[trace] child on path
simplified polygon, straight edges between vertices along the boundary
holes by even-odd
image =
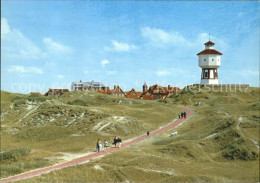
[[[106,139],[104,142],[104,150],[107,150],[108,146],[108,143]]]

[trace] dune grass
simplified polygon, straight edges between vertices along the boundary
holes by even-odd
[[[168,123],[176,117],[178,112],[177,106],[171,104],[167,105],[161,103],[146,101],[139,101],[128,99],[118,98],[92,92],[71,92],[61,96],[42,97],[17,94],[13,94],[5,92],[1,92],[3,99],[1,103],[5,108],[2,114],[3,119],[1,125],[2,130],[1,139],[1,152],[14,150],[26,147],[31,149],[29,154],[20,158],[1,164],[1,176],[2,178],[19,173],[57,163],[62,161],[62,153],[90,153],[95,151],[95,146],[97,139],[108,140],[111,146],[113,136],[120,136],[123,141],[137,136],[143,135],[148,130],[152,131]]]
[[[182,104],[186,101],[188,105],[194,112],[192,117],[187,120],[180,126],[174,129],[152,137],[148,140],[139,143],[105,156],[77,166],[67,168],[37,177],[18,182],[232,182],[257,182],[259,179],[259,148],[259,141],[255,144],[251,139],[259,139],[259,113],[258,106],[259,98],[258,94],[259,88],[251,88],[247,91],[231,92],[215,92],[195,87],[189,91],[184,91],[179,95],[174,96],[164,102],[158,102],[159,111],[154,114],[159,115],[164,111],[171,112],[171,108],[165,109],[164,107],[175,105]],[[117,111],[117,115],[130,114],[136,115],[137,113],[128,109],[129,105],[126,105],[122,111]],[[174,131],[178,131],[178,135],[173,137],[168,136]],[[195,101],[203,103],[201,106],[194,106]],[[139,118],[145,120],[145,115],[141,115]],[[150,119],[151,123],[156,123],[156,120]],[[149,107],[147,111],[152,114]],[[152,105],[150,103],[141,105]],[[139,109],[146,111],[142,107]],[[151,115],[153,119],[155,115]]]

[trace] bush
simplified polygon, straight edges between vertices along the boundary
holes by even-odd
[[[23,148],[11,150],[3,152],[0,153],[1,161],[16,161],[21,158],[28,155],[30,153],[31,149],[27,147],[23,147]]]
[[[232,160],[257,160],[258,158],[258,154],[256,152],[252,151],[249,149],[245,147],[241,147],[234,145],[229,145],[228,148],[228,150],[222,153],[222,155],[225,159]]]
[[[80,99],[77,99],[71,102],[68,102],[69,105],[75,105],[84,106],[88,106],[88,103]]]
[[[27,98],[29,102],[30,101],[34,101],[33,102],[35,101],[38,102],[42,102],[46,101],[46,98],[38,95],[31,95]]]
[[[214,131],[214,133],[217,133],[226,129],[229,128],[234,125],[234,120],[232,119],[227,119],[227,120],[218,125],[218,126]]]
[[[14,102],[18,100],[24,99],[24,97],[19,96],[15,96],[11,98],[11,102]]]

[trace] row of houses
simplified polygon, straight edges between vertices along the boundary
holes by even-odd
[[[144,83],[143,87],[143,91],[137,91],[134,89],[124,92],[119,85],[114,85],[114,88],[112,89],[104,85],[100,82],[95,82],[93,81],[89,82],[85,82],[79,81],[81,82],[73,82],[71,86],[71,90],[74,91],[94,91],[98,93],[106,94],[122,98],[141,99],[146,100],[150,100],[163,99],[181,90],[177,87],[173,87],[169,85],[166,87],[164,87],[157,85],[158,84],[148,87],[146,83]],[[43,95],[47,96],[56,95],[61,95],[70,91],[67,89],[50,89]],[[39,93],[32,93],[30,94],[35,94],[39,95]]]

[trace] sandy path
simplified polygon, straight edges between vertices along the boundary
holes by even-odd
[[[67,167],[74,166],[78,164],[81,164],[95,158],[103,156],[106,154],[110,153],[137,143],[144,140],[151,138],[151,137],[164,132],[173,128],[177,126],[187,119],[192,115],[192,111],[186,107],[182,107],[182,109],[187,112],[187,117],[185,120],[184,118],[178,119],[172,123],[166,126],[152,132],[151,131],[149,136],[145,135],[141,136],[122,144],[120,148],[116,148],[112,147],[105,151],[103,151],[92,154],[75,159],[67,162],[39,169],[30,171],[10,177],[1,180],[0,182],[3,183],[13,182],[18,180],[31,178],[37,176],[44,174],[46,174],[52,171],[59,170]]]

